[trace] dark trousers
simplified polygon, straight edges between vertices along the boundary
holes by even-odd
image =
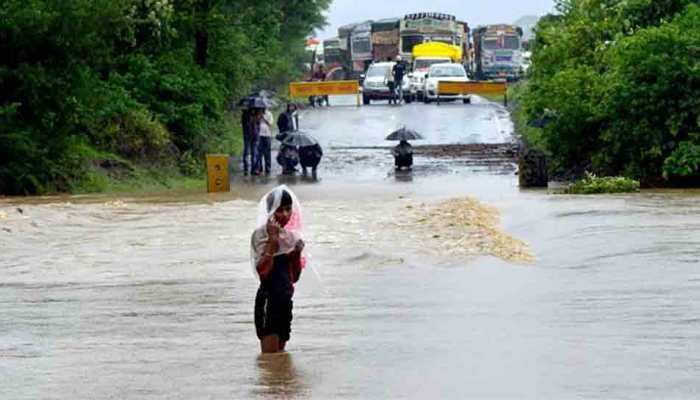
[[[243,164],[244,173],[253,172],[257,158],[257,138],[244,136]],[[248,162],[250,158],[250,164]],[[249,171],[249,166],[251,167]]]
[[[271,167],[271,137],[265,136],[261,136],[258,138],[257,153],[257,158],[255,164],[254,170],[258,172],[263,172],[263,158],[264,160],[264,169],[265,173],[270,173]]]

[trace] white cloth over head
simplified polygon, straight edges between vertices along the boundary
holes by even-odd
[[[294,193],[285,185],[281,185],[274,188],[263,196],[258,205],[258,209],[256,223],[256,228],[251,237],[251,265],[256,277],[258,277],[257,266],[265,251],[266,244],[268,239],[267,224],[281,204],[284,191],[288,193],[292,200],[292,210],[290,218],[287,224],[280,230],[278,244],[278,249],[275,255],[287,254],[293,251],[297,243],[303,236],[303,231],[302,212],[300,202]],[[302,251],[302,260],[306,260],[305,259]]]

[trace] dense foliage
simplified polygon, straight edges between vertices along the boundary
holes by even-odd
[[[639,181],[623,177],[598,177],[587,172],[585,177],[569,186],[566,193],[575,194],[591,194],[614,193],[637,192],[640,187]]]
[[[519,98],[528,121],[546,121],[541,129],[528,129],[535,140],[549,152],[555,171],[581,176],[585,170],[602,175],[620,175],[640,180],[647,185],[662,184],[664,179],[673,183],[699,183],[700,171],[700,8],[696,0],[559,0],[557,4],[558,14],[545,17],[538,23],[529,78]]]
[[[0,3],[0,128],[0,194],[16,194],[99,189],[107,174],[130,174],[139,166],[157,165],[191,173],[200,167],[203,154],[214,151],[231,152],[239,146],[238,126],[229,111],[231,102],[253,89],[278,87],[300,72],[305,37],[324,23],[323,13],[331,0],[5,0]]]

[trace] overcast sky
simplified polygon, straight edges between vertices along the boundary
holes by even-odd
[[[317,35],[323,39],[337,36],[337,28],[346,24],[371,19],[375,20],[383,18],[400,17],[408,13],[423,12],[440,12],[454,15],[460,20],[467,22],[472,29],[478,25],[501,23],[511,23],[522,16],[527,15],[542,15],[552,10],[554,4],[553,0],[505,0],[490,2],[473,0],[469,1],[465,0],[333,0],[327,15],[329,25]]]

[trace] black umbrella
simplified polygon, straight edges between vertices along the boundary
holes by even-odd
[[[239,107],[251,109],[256,108],[261,109],[272,108],[274,104],[270,99],[264,97],[254,96],[249,96],[244,98],[239,101]]]
[[[411,140],[420,140],[425,138],[414,130],[406,128],[407,127],[403,127],[389,134],[385,139],[386,140],[394,141]]]
[[[295,131],[291,132],[287,132],[282,142],[284,144],[290,146],[297,146],[302,147],[313,146],[318,144],[318,140],[308,133],[304,131]]]

